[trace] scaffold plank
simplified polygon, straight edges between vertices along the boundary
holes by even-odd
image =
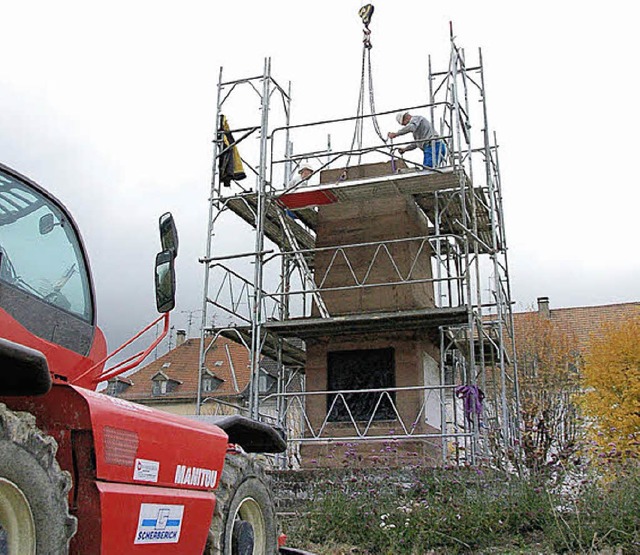
[[[257,209],[257,198],[255,193],[252,193],[230,198],[224,200],[224,205],[230,209],[253,227],[255,228],[255,213]],[[265,219],[265,234],[268,238],[282,249],[291,250],[290,246],[278,217],[277,209],[274,205],[269,205]],[[288,223],[293,234],[298,242],[300,248],[307,249],[311,249],[315,247],[315,239],[312,234],[290,216],[289,217]],[[306,219],[311,220],[310,216]]]
[[[298,366],[304,368],[306,361],[306,351],[300,346],[296,345],[290,341],[285,340],[282,344],[282,361],[285,366]],[[241,345],[251,345],[251,328],[248,326],[238,326],[233,328],[219,329],[212,330],[217,333],[219,331],[221,336],[233,341]],[[262,349],[263,355],[275,361],[278,359],[278,348],[277,339],[273,334],[268,334]]]
[[[474,359],[477,364],[483,364],[488,367],[497,365],[500,355],[500,346],[502,342],[495,326],[494,322],[483,319],[482,328],[484,336],[484,341],[480,341],[477,330],[474,330],[473,345]],[[460,351],[464,353],[470,353],[470,343],[466,327],[460,327],[451,329],[445,331],[452,341],[452,344]],[[506,365],[512,365],[512,360],[508,349],[503,352]]]
[[[297,209],[330,204],[337,202],[362,201],[374,198],[403,195],[414,195],[456,188],[460,188],[461,182],[468,185],[468,179],[463,170],[444,170],[404,171],[400,173],[327,183],[301,188],[289,193],[284,194],[278,199],[281,204],[291,209]]]
[[[437,196],[432,193],[414,195],[416,202],[432,222],[436,222],[436,210],[440,216],[440,233],[445,234],[449,233],[458,234],[462,231],[459,224],[465,221],[460,190],[439,191]],[[477,228],[473,229],[473,224],[469,223],[469,227],[474,231],[481,240],[483,244],[479,245],[480,252],[488,252],[484,245],[492,247],[493,243],[491,214],[487,197],[484,188],[475,187],[473,191],[475,198],[475,220]],[[472,219],[471,214],[472,199],[470,195],[472,190],[467,188],[466,192],[467,196],[465,203],[468,218]]]
[[[467,307],[462,306],[451,308],[429,308],[387,312],[363,313],[334,316],[327,318],[298,318],[282,321],[269,321],[263,325],[266,330],[282,337],[296,337],[302,339],[306,339],[328,335],[332,336],[378,332],[385,332],[423,330],[435,329],[442,325],[449,325],[466,322],[468,315]]]

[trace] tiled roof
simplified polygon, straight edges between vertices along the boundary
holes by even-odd
[[[118,396],[130,400],[142,401],[154,399],[166,401],[183,400],[191,402],[196,399],[197,393],[200,339],[188,339],[161,357],[126,377],[132,385]],[[250,359],[248,350],[240,344],[219,336],[207,354],[205,365],[211,374],[223,381],[213,394],[217,397],[240,395],[247,387],[250,380]],[[175,389],[162,395],[153,395],[153,385],[152,378],[161,372],[176,383]]]
[[[580,351],[585,351],[591,335],[598,332],[602,325],[616,322],[628,317],[640,317],[640,302],[629,302],[616,304],[593,306],[550,309],[549,314],[550,319],[562,330],[573,334],[578,344]],[[532,312],[514,313],[514,322],[517,334],[519,317]]]

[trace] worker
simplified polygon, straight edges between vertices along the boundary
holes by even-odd
[[[446,153],[446,146],[442,140],[436,139],[436,135],[429,120],[422,116],[412,116],[408,111],[397,113],[396,118],[398,124],[402,126],[397,132],[388,132],[388,138],[393,139],[397,137],[411,132],[416,143],[398,149],[399,154],[403,154],[408,151],[420,146],[424,153],[423,165],[430,168],[437,167],[443,160]]]
[[[313,173],[313,167],[307,163],[303,163],[298,167],[297,174],[291,181],[291,186],[295,186],[309,179]]]
[[[300,185],[304,186],[309,184],[308,181],[314,171],[312,166],[308,163],[304,162],[298,166],[296,174],[289,182],[289,188],[296,187]],[[288,216],[295,220],[299,218],[293,211],[286,209],[285,212]]]

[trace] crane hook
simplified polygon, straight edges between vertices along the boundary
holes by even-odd
[[[365,48],[370,50],[372,46],[370,39],[371,32],[369,28],[369,25],[371,21],[374,10],[374,6],[371,4],[366,4],[359,9],[358,13],[362,20],[364,25],[364,36],[363,41]]]
[[[374,10],[374,6],[371,4],[366,4],[359,9],[358,14],[361,18],[365,27],[368,29],[368,27],[371,21]]]

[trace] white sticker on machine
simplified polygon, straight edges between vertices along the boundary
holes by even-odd
[[[139,520],[134,543],[137,544],[153,544],[178,543],[180,537],[181,527],[183,519],[184,505],[148,504],[142,503],[140,509]]]
[[[139,481],[154,482],[154,483],[158,481],[159,468],[160,464],[158,461],[140,459],[136,459],[135,461],[133,479]]]

